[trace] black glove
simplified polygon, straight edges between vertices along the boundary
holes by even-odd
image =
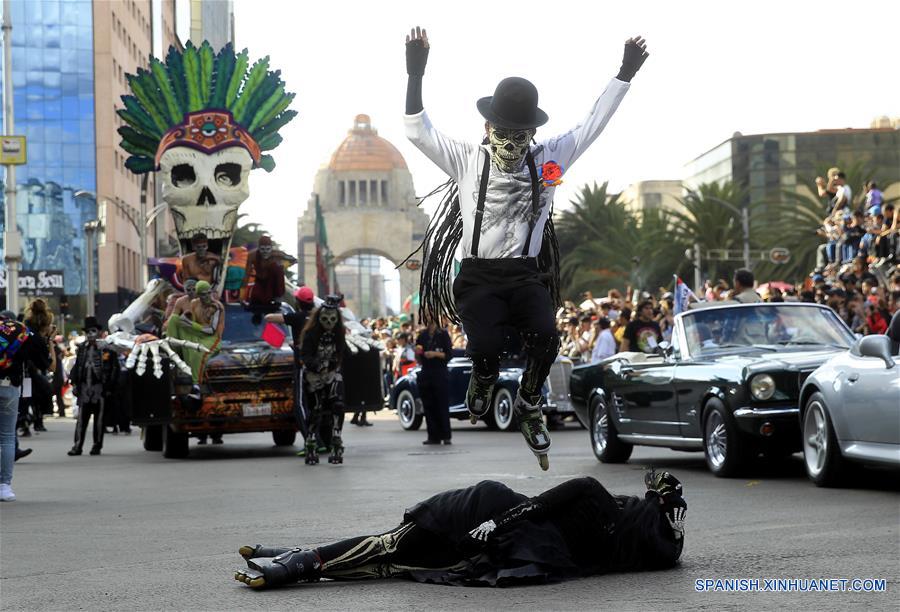
[[[406,43],[406,53],[407,75],[423,77],[427,61],[429,49],[422,39],[415,39]]]
[[[627,40],[625,45],[622,65],[616,79],[629,83],[634,76],[641,67],[648,56],[644,40],[640,36]]]

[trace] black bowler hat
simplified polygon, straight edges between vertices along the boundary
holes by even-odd
[[[83,331],[88,331],[94,329],[99,331],[101,328],[97,319],[93,316],[87,316],[85,320],[83,327]]]
[[[520,77],[508,77],[500,82],[496,88],[493,96],[481,98],[477,102],[477,108],[484,118],[494,126],[510,129],[532,129],[545,124],[548,120],[547,114],[538,107],[538,93],[536,87],[529,81]]]

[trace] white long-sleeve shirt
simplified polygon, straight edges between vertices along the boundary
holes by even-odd
[[[520,257],[528,237],[532,210],[532,187],[530,171],[525,162],[516,172],[504,172],[491,163],[477,257],[492,259]],[[490,157],[490,146],[454,141],[436,130],[424,110],[416,114],[405,116],[407,138],[458,184],[463,227],[461,246],[464,257],[470,258],[479,188],[485,157]],[[544,162],[555,161],[566,172],[603,130],[630,87],[630,83],[612,79],[585,119],[569,131],[531,146],[531,152],[538,171]],[[529,257],[536,257],[540,252],[543,230],[550,212],[555,187],[541,185],[538,218],[531,233],[527,252]]]
[[[616,344],[614,336],[610,329],[607,328],[601,331],[598,337],[590,359],[590,363],[595,363],[613,355],[616,353]]]

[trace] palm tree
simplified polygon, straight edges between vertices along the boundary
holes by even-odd
[[[698,185],[695,189],[689,189],[684,197],[678,200],[684,209],[669,211],[671,241],[675,242],[683,249],[699,246],[702,252],[709,250],[727,249],[739,253],[743,250],[743,232],[741,216],[736,212],[741,209],[741,202],[745,201],[745,192],[733,183],[729,181],[722,183],[706,183]],[[710,278],[729,278],[733,271],[743,265],[741,261],[703,260],[702,265],[704,274]],[[751,211],[755,206],[751,203]]]
[[[599,186],[595,183],[583,187],[576,199],[571,202],[571,208],[559,213],[555,221],[560,247],[560,264],[562,292],[564,296],[574,296],[585,290],[597,291],[603,288],[620,287],[628,283],[631,269],[630,249],[624,238],[637,223],[620,199],[618,194],[608,194],[608,182]]]
[[[599,186],[595,183],[584,187],[568,209],[559,213],[555,221],[560,245],[562,294],[571,298],[587,290],[597,293],[613,288],[624,289],[626,285],[650,290],[671,284],[672,276],[687,264],[683,253],[684,247],[673,241],[669,235],[669,219],[664,211],[651,209],[638,214],[629,210],[620,198],[620,194],[609,194],[607,182]]]

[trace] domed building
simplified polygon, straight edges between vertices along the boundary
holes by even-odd
[[[315,246],[316,200],[321,207],[336,277],[329,280],[333,291],[335,279],[348,305],[360,318],[389,314],[385,292],[396,289],[396,274],[381,259],[386,258],[396,266],[421,242],[428,224],[428,216],[417,207],[412,177],[400,152],[387,140],[379,136],[368,115],[356,115],[353,126],[328,161],[316,174],[312,196],[305,212],[298,220],[298,250],[303,281],[317,292]],[[419,270],[405,267],[399,270],[400,300],[418,290]]]

